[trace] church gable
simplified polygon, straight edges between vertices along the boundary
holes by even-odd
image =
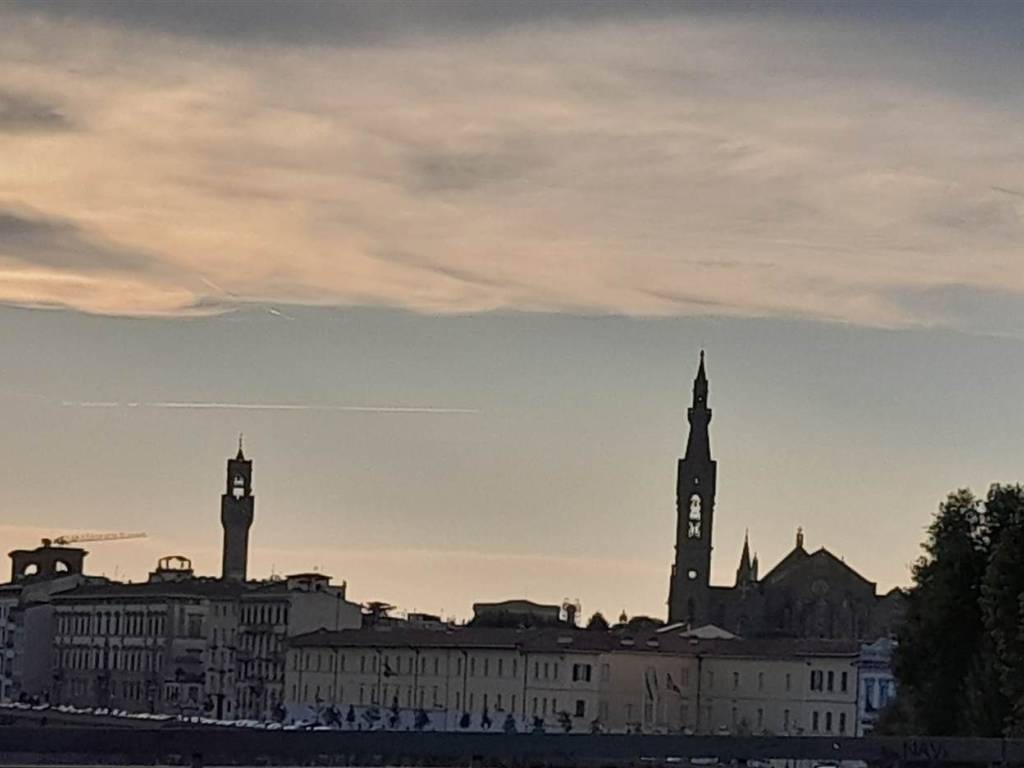
[[[799,544],[788,554],[773,568],[768,572],[762,580],[762,584],[769,585],[779,582],[796,569],[807,560],[810,556],[803,548],[801,544]]]
[[[884,598],[878,595],[875,585],[823,547],[811,553],[805,549],[803,531],[798,529],[794,548],[763,577],[759,578],[757,552],[752,553],[746,536],[733,586],[713,586],[710,581],[717,465],[710,451],[709,427],[712,412],[708,404],[708,382],[702,350],[693,388],[693,400],[686,413],[690,427],[684,455],[678,462],[676,489],[676,519],[675,556],[671,571],[668,606],[669,623],[698,627],[709,623],[741,636],[772,636],[842,638],[877,637],[888,632],[900,619],[903,602],[899,594]]]

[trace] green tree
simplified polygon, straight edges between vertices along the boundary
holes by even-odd
[[[601,631],[609,631],[609,623],[601,612],[595,612],[588,621],[586,625],[586,630]]]
[[[983,625],[979,597],[986,564],[986,543],[983,528],[984,506],[967,490],[960,490],[947,497],[929,528],[923,555],[913,567],[914,585],[909,593],[906,619],[900,633],[894,664],[900,696],[904,697],[910,724],[921,735],[954,735],[971,733],[965,716],[968,692],[965,683],[981,644]]]
[[[907,614],[894,662],[899,688],[898,706],[886,713],[879,726],[886,731],[929,735],[1024,736],[1024,557],[1024,488],[1018,485],[992,485],[983,503],[964,489],[948,496],[929,528],[923,555],[913,568],[914,585],[908,594]]]
[[[968,691],[986,690],[985,728],[976,728],[977,735],[1024,736],[1024,634],[1022,630],[1024,589],[1024,490],[1020,486],[992,486],[986,501],[986,543],[991,548],[982,586],[980,603],[985,632],[975,676],[969,682]]]

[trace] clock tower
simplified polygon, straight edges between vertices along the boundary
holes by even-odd
[[[248,535],[254,516],[254,497],[252,493],[252,461],[245,458],[240,437],[238,451],[236,457],[228,460],[226,491],[222,496],[221,509],[221,520],[224,533],[222,557],[222,579],[245,582],[247,573]]]
[[[678,461],[676,498],[677,520],[675,547],[675,560],[672,568],[668,605],[668,623],[684,622],[696,626],[711,623],[710,610],[710,572],[716,477],[716,463],[711,457],[708,427],[711,419],[711,411],[707,403],[708,383],[702,349],[697,374],[693,384],[692,403],[687,412],[690,429],[684,457]]]

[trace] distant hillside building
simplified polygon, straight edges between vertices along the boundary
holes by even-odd
[[[470,623],[474,626],[513,627],[556,625],[562,623],[562,607],[558,605],[546,605],[523,599],[511,599],[498,602],[478,602],[473,604],[473,618]]]
[[[872,639],[892,634],[903,615],[904,597],[898,589],[878,596],[875,583],[864,578],[841,559],[822,547],[811,553],[805,549],[803,532],[798,530],[793,550],[765,575],[760,577],[757,556],[751,557],[749,544],[745,539],[733,586],[715,586],[710,583],[713,526],[718,465],[711,455],[709,429],[712,413],[708,405],[708,382],[702,350],[688,414],[690,429],[684,457],[679,460],[676,493],[677,516],[675,560],[671,573],[668,607],[669,622],[695,626],[712,624],[742,636],[783,636],[817,638]]]

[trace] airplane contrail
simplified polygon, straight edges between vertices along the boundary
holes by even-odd
[[[448,407],[373,405],[329,405],[270,403],[191,402],[186,401],[140,402],[93,401],[61,401],[64,407],[95,408],[111,408],[124,407],[187,410],[246,410],[291,411],[342,412],[408,414],[460,414],[471,415],[483,413],[477,409]]]
[[[198,278],[209,287],[225,295],[241,305],[247,304],[258,308],[273,316],[288,320],[295,320],[295,317],[285,313],[273,306],[245,299],[219,285],[201,274],[197,274]]]

